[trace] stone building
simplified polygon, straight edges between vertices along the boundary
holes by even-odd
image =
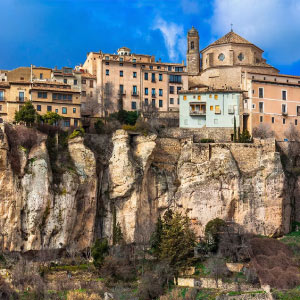
[[[266,125],[269,129],[275,133],[275,137],[280,140],[285,139],[288,128],[292,124],[298,128],[300,120],[300,77],[288,75],[279,74],[279,70],[267,63],[263,56],[263,50],[232,31],[206,47],[199,52],[199,36],[196,29],[192,28],[187,35],[188,44],[187,57],[187,64],[189,79],[189,89],[193,89],[199,86],[207,86],[210,91],[219,90],[229,91],[238,90],[242,92],[243,98],[240,111],[240,126],[241,130],[246,129],[252,134],[254,129],[261,126],[261,124]]]
[[[146,106],[152,105],[162,112],[178,112],[179,102],[179,91],[188,88],[188,77],[184,63],[180,64],[172,63],[164,63],[160,61],[156,61],[154,56],[131,53],[130,49],[126,47],[119,48],[116,54],[111,54],[100,52],[92,52],[88,53],[87,58],[82,68],[85,71],[97,77],[97,88],[99,92],[98,96],[101,102],[103,100],[105,87],[110,86],[110,97],[112,104],[109,112],[119,110],[121,101],[123,110],[141,110]]]

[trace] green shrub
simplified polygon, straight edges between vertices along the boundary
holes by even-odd
[[[20,110],[15,112],[15,119],[16,123],[24,122],[27,125],[31,125],[35,122],[37,117],[37,113],[31,101],[26,101],[22,107],[21,106]]]
[[[107,239],[97,239],[92,247],[91,252],[91,254],[94,260],[94,264],[96,267],[100,267],[102,264],[106,256],[108,255],[109,251],[109,247]]]
[[[99,134],[103,133],[104,131],[104,123],[101,119],[97,119],[97,120],[94,124],[95,131]]]
[[[226,225],[225,221],[219,218],[215,218],[207,223],[205,229],[205,239],[210,251],[216,251],[218,247],[219,239],[219,233],[223,226],[224,227]]]
[[[214,143],[215,142],[214,139],[204,138],[205,139],[201,139],[200,142],[201,143]]]
[[[50,125],[57,125],[58,123],[62,118],[58,113],[54,112],[51,112],[49,111],[41,117],[41,120]]]
[[[137,127],[134,125],[123,125],[122,128],[123,130],[130,131],[137,131]]]
[[[84,129],[80,127],[80,128],[75,129],[69,137],[69,139],[72,139],[79,136],[84,136],[85,131],[84,130]]]
[[[136,111],[132,111],[120,110],[120,111],[110,114],[109,118],[112,119],[118,120],[121,124],[134,125],[135,125],[136,122],[138,118],[138,114]]]
[[[244,130],[243,130],[242,134],[239,134],[239,142],[242,143],[248,143],[252,142],[252,139],[250,134],[248,130],[246,129]]]

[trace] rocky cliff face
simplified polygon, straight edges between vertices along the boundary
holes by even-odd
[[[60,181],[55,180],[56,173],[52,173],[51,165],[46,145],[46,136],[40,137],[38,143],[28,152],[20,150],[21,171],[18,175],[14,173],[8,156],[11,150],[3,129],[0,136],[0,245],[8,250],[24,251],[34,249],[75,247],[80,250],[90,246],[95,237],[106,236],[112,240],[114,228],[119,224],[126,242],[144,243],[148,241],[158,216],[168,208],[176,208],[188,213],[197,232],[201,234],[207,222],[214,218],[218,217],[241,224],[247,230],[258,234],[275,235],[288,231],[291,217],[291,198],[298,190],[290,186],[283,171],[279,155],[275,150],[275,143],[271,141],[252,144],[207,144],[193,143],[192,139],[164,138],[153,135],[145,136],[130,136],[123,130],[117,130],[111,138],[100,136],[89,136],[89,143],[79,137],[68,141],[68,150],[73,168],[64,168],[60,175]]]

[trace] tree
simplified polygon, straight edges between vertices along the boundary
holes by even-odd
[[[104,117],[108,117],[109,112],[114,110],[114,103],[113,99],[114,95],[114,90],[113,85],[111,82],[107,82],[102,89],[102,95],[101,93],[102,98],[101,105],[104,116]]]
[[[101,98],[101,88],[98,88],[97,86],[95,94],[89,95],[91,94],[87,94],[87,98],[85,102],[82,103],[81,110],[81,115],[84,117],[92,117],[99,113],[101,109],[101,102],[100,104]]]
[[[179,212],[174,213],[169,209],[165,214],[163,220],[161,237],[161,241],[159,247],[159,258],[164,261],[166,261],[174,270],[174,275],[177,282],[178,275],[180,271],[185,269],[192,261],[194,254],[194,248],[196,243],[196,239],[194,231],[191,228],[190,220],[187,215],[183,215]]]
[[[50,111],[48,112],[42,116],[42,120],[46,123],[50,125],[58,125],[58,123],[62,118],[63,117],[59,115],[59,114],[55,112],[50,112]]]
[[[21,106],[20,110],[15,112],[15,121],[18,123],[23,122],[27,125],[31,126],[36,120],[37,116],[37,113],[31,101],[26,101],[22,107]]]
[[[270,125],[265,123],[261,123],[256,127],[254,128],[252,133],[253,135],[253,137],[258,138],[265,139],[269,138],[274,137],[274,131],[272,131]]]
[[[225,221],[219,218],[215,218],[207,223],[205,229],[205,240],[209,250],[213,252],[217,251],[219,242],[220,231],[224,228],[226,224]]]
[[[101,266],[103,262],[105,257],[107,256],[109,251],[109,247],[107,239],[97,239],[92,247],[91,252],[91,254],[94,260],[94,264],[96,267],[100,267]]]
[[[215,280],[216,284],[217,289],[218,287],[218,281],[228,274],[229,272],[223,259],[219,257],[213,257],[209,259],[207,264],[207,268]]]
[[[161,240],[163,227],[163,223],[161,218],[160,215],[155,226],[155,230],[152,234],[150,239],[151,251],[154,256],[159,257]]]

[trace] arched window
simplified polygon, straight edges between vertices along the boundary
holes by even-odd
[[[194,41],[192,41],[191,44],[191,49],[194,49]]]

